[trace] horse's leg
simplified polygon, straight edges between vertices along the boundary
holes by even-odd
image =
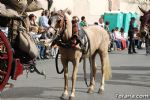
[[[90,85],[88,90],[87,93],[93,93],[95,85],[96,73],[96,62],[95,61],[96,53],[92,55],[91,60],[89,57],[90,67],[92,67],[91,70],[92,71],[90,77]]]
[[[71,97],[70,95],[71,99],[73,97],[75,97],[75,87],[77,75],[79,63],[79,59],[81,58],[77,59],[79,58],[75,59],[72,63],[73,63],[73,67],[72,80],[72,84]]]
[[[68,61],[64,59],[61,59],[62,64],[64,69],[64,91],[62,95],[63,96],[61,97],[65,99],[68,95]]]
[[[110,66],[109,61],[108,51],[107,50],[103,50],[101,53],[101,51],[99,52],[101,61],[101,63],[102,67],[101,65],[102,78],[100,83],[100,87],[98,93],[102,94],[104,91],[105,80],[107,80],[111,78],[111,70]]]

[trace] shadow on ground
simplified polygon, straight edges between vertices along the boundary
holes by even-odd
[[[135,86],[150,87],[150,77],[149,79],[150,73],[150,67],[142,66],[121,66],[119,67],[112,67],[112,78],[111,80],[106,82],[106,84],[117,85],[122,85]],[[102,72],[98,71],[96,77],[96,81],[97,83],[100,82],[101,77],[101,73]],[[78,81],[82,81],[84,80],[83,75],[84,77],[83,73],[79,73],[78,76]],[[141,71],[146,71],[148,72],[149,70],[149,73],[143,74],[144,73],[138,74],[140,73],[136,74],[135,75],[136,71],[140,72]],[[87,73],[87,79],[90,80],[90,75],[91,74]],[[135,72],[133,73],[129,72],[131,73],[128,72],[131,71]]]
[[[6,90],[1,93],[1,99],[5,99],[12,98],[12,99],[19,98],[29,98],[28,100],[30,100],[30,98],[36,98],[39,100],[43,98],[44,100],[44,98],[46,99],[55,100],[53,99],[57,100],[61,100],[59,98],[59,96],[52,94],[54,95],[49,94],[45,95],[43,95],[44,92],[48,92],[49,93],[53,91],[62,91],[62,88],[59,87],[55,88],[56,87],[51,88],[37,87],[18,87],[14,88],[11,89],[7,90]]]

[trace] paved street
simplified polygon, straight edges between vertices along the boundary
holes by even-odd
[[[129,55],[128,56],[127,51],[118,51],[116,52],[114,51],[110,53],[110,60],[112,68],[113,77],[110,81],[106,81],[105,90],[104,94],[100,95],[97,93],[99,85],[100,77],[100,67],[98,67],[98,68],[95,91],[93,94],[86,94],[87,88],[84,82],[83,76],[82,63],[80,64],[79,68],[78,77],[76,85],[76,96],[75,100],[123,100],[125,99],[121,99],[126,96],[127,100],[150,100],[150,55],[146,56],[144,50],[137,50],[138,54]],[[1,94],[0,96],[1,100],[60,100],[59,96],[60,97],[63,91],[63,75],[56,74],[54,59],[51,59],[47,60],[43,60],[37,61],[37,66],[40,70],[44,70],[47,76],[45,80],[43,76],[38,75],[35,73],[29,74],[29,78],[26,78],[26,75],[25,70],[23,75],[19,77],[20,78],[16,81],[9,81],[13,83],[14,83],[14,88],[9,89],[5,89]],[[70,65],[69,72],[69,76],[71,76],[72,67]],[[100,65],[99,57],[97,57],[97,65]],[[89,65],[87,71],[88,72],[87,76],[89,76]],[[69,87],[71,87],[71,81],[69,81]]]

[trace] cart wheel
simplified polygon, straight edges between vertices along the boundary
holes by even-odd
[[[11,71],[13,55],[12,49],[8,40],[7,39],[7,38],[3,32],[1,30],[0,33],[0,91],[2,91],[7,83],[9,79]]]

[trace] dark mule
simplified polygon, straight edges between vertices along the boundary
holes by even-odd
[[[143,14],[140,18],[141,26],[140,25],[140,30],[141,36],[145,38],[146,48],[146,54],[150,54],[150,9],[149,11],[145,11],[145,10],[139,7],[139,8]]]

